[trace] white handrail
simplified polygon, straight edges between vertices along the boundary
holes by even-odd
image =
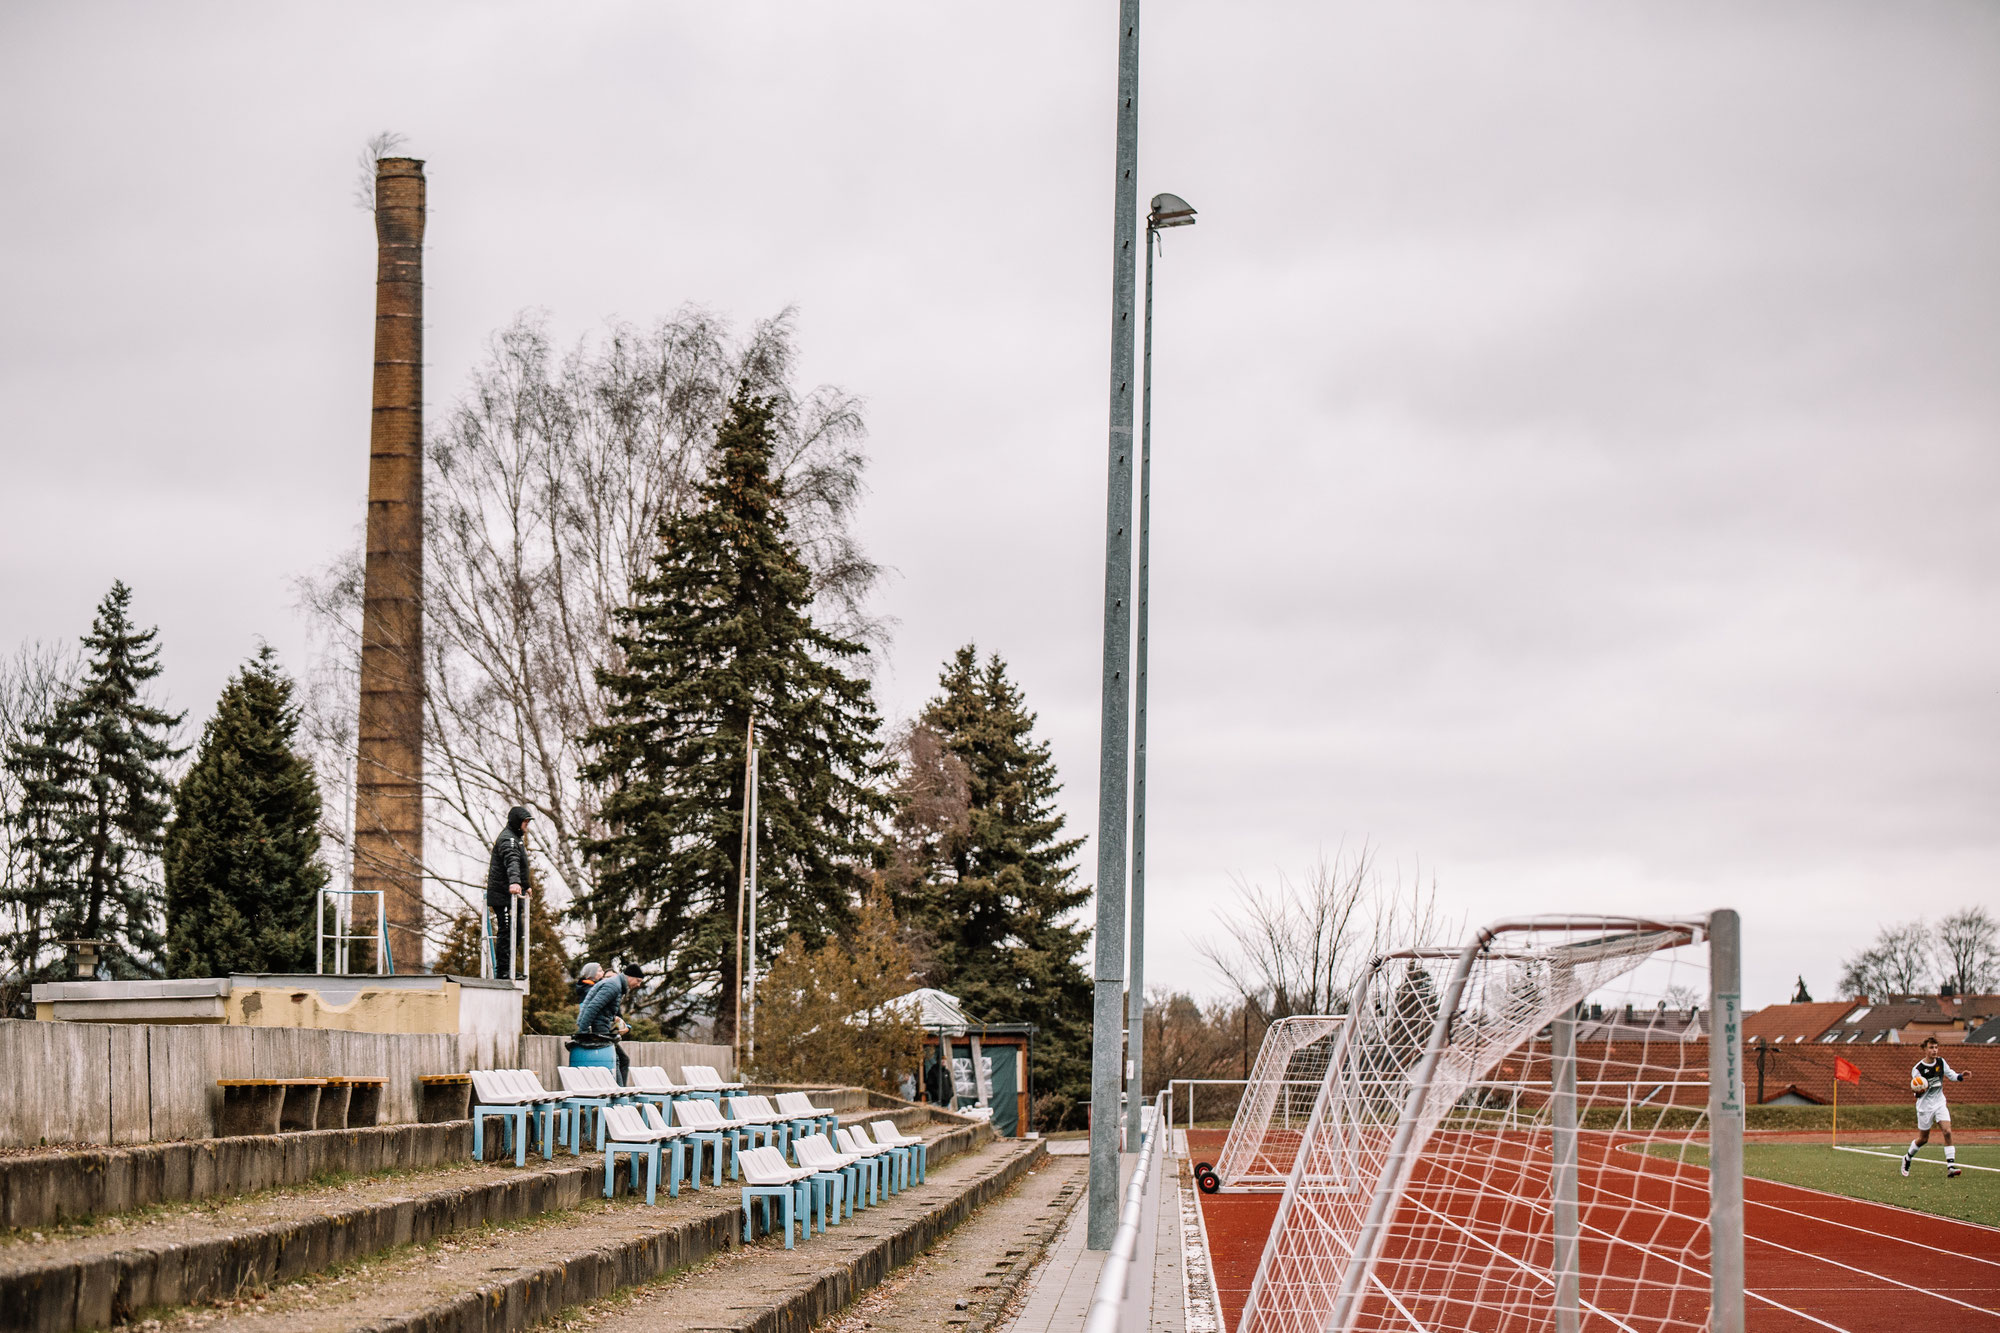
[[[1098,1279],[1086,1317],[1083,1333],[1126,1333],[1143,1326],[1144,1320],[1133,1320],[1128,1286],[1137,1259],[1148,1186],[1165,1143],[1166,1090],[1155,1097],[1155,1116],[1141,1143],[1138,1160],[1125,1193],[1118,1227]]]

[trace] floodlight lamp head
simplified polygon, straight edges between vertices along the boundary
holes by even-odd
[[[1155,231],[1170,227],[1195,225],[1197,211],[1183,199],[1174,194],[1162,193],[1152,197],[1147,223],[1148,229]]]

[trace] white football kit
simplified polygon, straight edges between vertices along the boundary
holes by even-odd
[[[1962,1081],[1964,1074],[1954,1071],[1941,1055],[1930,1060],[1920,1062],[1913,1066],[1912,1081],[1922,1079],[1926,1087],[1916,1094],[1915,1108],[1920,1132],[1928,1132],[1935,1124],[1949,1127],[1950,1116],[1943,1088],[1946,1081]]]

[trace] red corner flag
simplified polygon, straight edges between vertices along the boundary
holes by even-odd
[[[1861,1080],[1860,1073],[1857,1066],[1840,1057],[1836,1057],[1834,1073],[1837,1081],[1847,1081],[1858,1086]]]

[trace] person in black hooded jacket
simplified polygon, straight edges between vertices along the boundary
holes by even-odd
[[[513,973],[512,948],[516,915],[524,901],[523,895],[529,882],[528,867],[523,834],[532,817],[529,809],[517,805],[509,810],[506,827],[493,846],[486,889],[486,903],[493,917],[495,976],[509,978]]]

